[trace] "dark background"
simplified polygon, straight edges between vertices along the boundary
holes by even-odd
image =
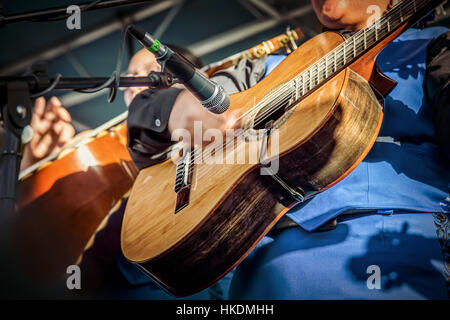
[[[81,30],[67,30],[66,20],[42,22],[23,22],[6,25],[0,28],[0,76],[13,75],[21,75],[31,62],[44,59],[49,61],[49,77],[55,77],[59,72],[65,77],[109,76],[115,68],[121,37],[121,27],[137,15],[142,15],[133,22],[158,38],[163,42],[185,46],[201,57],[205,65],[225,58],[285,32],[287,27],[295,28],[301,26],[308,39],[322,30],[312,10],[310,0],[149,0],[144,4],[82,12],[81,17]],[[98,94],[84,94],[64,92],[53,92],[60,97],[72,116],[77,132],[97,127],[126,110],[121,91],[113,103],[107,103],[107,89]],[[32,11],[71,5],[88,3],[88,0],[41,0],[37,1],[23,0],[0,0],[3,5],[3,15],[7,16]],[[140,49],[140,45],[133,40],[125,53],[122,70],[125,72],[131,53]],[[441,24],[449,25],[449,4],[446,16],[440,16]]]

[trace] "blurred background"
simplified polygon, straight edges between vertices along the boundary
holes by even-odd
[[[0,27],[0,36],[2,47],[0,54],[0,76],[19,75],[24,73],[31,63],[42,60],[47,60],[49,69],[48,76],[54,78],[59,72],[64,77],[109,77],[115,68],[122,36],[122,30],[127,23],[134,23],[165,43],[175,44],[186,47],[202,59],[204,64],[216,62],[283,33],[289,28],[302,27],[306,40],[321,32],[321,27],[314,14],[309,0],[148,0],[132,5],[81,12],[81,30],[69,30],[66,26],[66,20],[38,22],[21,22],[9,24]],[[84,94],[65,91],[55,91],[51,94],[60,97],[64,105],[70,112],[77,132],[97,127],[125,111],[122,90],[112,104],[107,102],[108,89],[94,94]],[[87,0],[42,0],[38,1],[22,0],[0,0],[2,15],[6,17],[29,12],[91,2]],[[128,39],[123,61],[122,73],[124,74],[131,56],[142,47],[134,40]],[[437,17],[437,23],[449,26],[449,3],[446,7],[447,14]],[[102,2],[113,2],[116,0],[106,0]]]

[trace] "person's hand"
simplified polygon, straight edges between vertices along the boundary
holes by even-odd
[[[35,101],[33,116],[31,122],[31,126],[33,130],[33,136],[31,140],[26,146],[21,166],[22,170],[49,155],[57,152],[73,138],[75,131],[71,123],[71,117],[67,110],[62,105],[58,98],[53,97],[47,102],[42,96]]]
[[[205,109],[189,91],[185,90],[180,93],[175,102],[169,120],[168,127],[169,131],[172,135],[172,140],[178,141],[187,139],[187,134],[191,139],[191,144],[200,142],[193,139],[196,137],[202,138],[202,144],[208,144],[208,141],[203,141],[203,136],[207,130],[214,129],[219,134],[224,135],[228,129],[236,129],[240,127],[237,114],[228,111],[222,114],[215,114]],[[198,132],[194,132],[197,128]]]

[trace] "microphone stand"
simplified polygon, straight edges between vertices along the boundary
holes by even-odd
[[[0,291],[0,297],[14,295],[21,297],[25,294],[21,290],[27,290],[29,294],[42,294],[42,289],[31,285],[35,281],[27,278],[27,273],[22,270],[20,259],[14,259],[15,249],[13,245],[14,223],[20,166],[24,147],[22,143],[22,135],[25,127],[30,124],[33,112],[32,99],[46,94],[53,90],[72,90],[86,93],[98,91],[105,88],[112,88],[110,98],[114,99],[117,88],[138,87],[146,87],[158,89],[167,88],[180,81],[170,74],[163,72],[152,72],[146,77],[120,77],[119,81],[112,77],[106,78],[63,78],[59,76],[54,79],[48,79],[46,67],[32,69],[32,75],[20,77],[0,77],[0,129],[4,128],[4,145],[0,154],[0,256],[4,257],[5,263],[0,259],[0,282],[4,284]],[[49,21],[67,18],[66,6],[62,7],[7,16],[3,14],[4,10],[0,0],[0,29],[8,24],[26,21]],[[79,5],[82,12],[86,11],[135,4],[148,4],[150,0],[111,0],[100,2],[94,5],[92,1]],[[47,293],[52,293],[55,289],[59,298],[61,291],[50,286]]]
[[[54,83],[52,90],[84,90],[93,89],[105,83],[109,78],[69,78],[51,79],[47,78],[46,72],[39,70],[35,70],[33,74],[29,76],[19,77],[0,77],[0,106],[2,106],[0,120],[3,120],[3,124],[5,131],[5,137],[4,146],[0,158],[0,212],[4,215],[11,215],[14,211],[17,194],[18,180],[23,148],[21,140],[23,129],[30,124],[32,116],[32,99],[36,94],[45,90]],[[157,89],[165,89],[180,81],[169,73],[161,72],[152,72],[146,77],[120,77],[119,87],[123,88],[132,87],[147,87]],[[112,88],[116,85],[112,82],[104,88]]]
[[[2,94],[0,100],[2,108],[1,114],[5,131],[4,145],[0,159],[0,211],[4,218],[9,219],[14,211],[17,191],[18,179],[22,154],[22,148],[21,137],[24,127],[30,123],[32,114],[31,101],[28,85],[26,81],[12,81],[6,84],[6,96]]]

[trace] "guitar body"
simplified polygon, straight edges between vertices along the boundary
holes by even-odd
[[[123,253],[127,259],[138,264],[165,289],[176,296],[186,296],[204,289],[225,275],[241,261],[288,210],[298,202],[276,181],[270,176],[261,174],[261,167],[257,164],[214,164],[200,163],[195,165],[188,205],[175,214],[177,197],[174,191],[176,171],[176,163],[169,161],[144,169],[140,172],[132,190],[123,221],[121,240]],[[309,194],[323,191],[340,181],[360,163],[369,151],[376,139],[382,122],[383,110],[368,81],[376,77],[378,85],[377,91],[387,93],[395,84],[389,79],[378,75],[373,63],[362,65],[355,64],[339,73],[314,92],[302,99],[296,106],[278,119],[278,152],[272,152],[273,137],[269,139],[269,145],[265,159],[270,161],[279,156],[278,176],[291,187],[300,188]],[[311,39],[292,53],[272,72],[255,86],[243,92],[232,95],[230,109],[243,115],[275,88],[293,78],[344,41],[340,33],[328,32]],[[242,152],[249,158],[249,151],[262,145],[261,139],[249,140],[237,148],[237,153]],[[255,113],[249,112],[244,122],[251,125]],[[361,77],[357,71],[365,71]]]
[[[15,243],[20,257],[27,272],[37,280],[44,282],[54,281],[65,275],[68,266],[79,262],[83,253],[93,242],[96,231],[106,223],[109,215],[121,204],[121,200],[131,188],[138,171],[131,159],[126,146],[126,124],[120,124],[83,139],[76,146],[64,148],[59,154],[42,164],[31,167],[32,171],[24,175],[19,182],[19,193],[15,229]]]

